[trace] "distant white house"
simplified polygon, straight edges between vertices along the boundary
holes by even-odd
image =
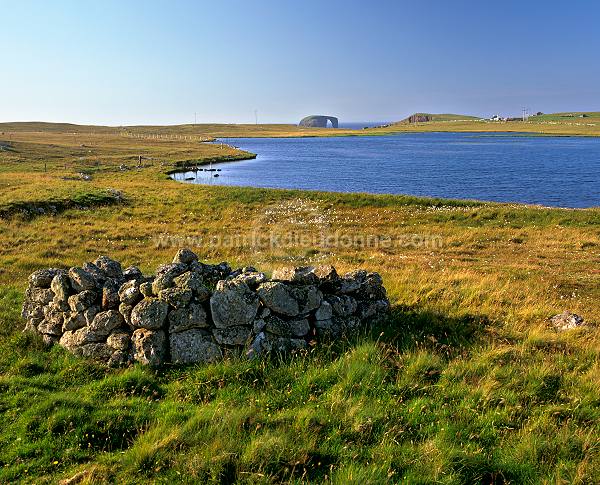
[[[497,114],[493,116],[490,119],[490,121],[501,121],[504,119],[500,117],[501,116]]]

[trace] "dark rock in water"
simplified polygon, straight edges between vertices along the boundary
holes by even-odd
[[[338,128],[338,118],[330,116],[320,115],[312,115],[304,118],[299,122],[299,126],[303,127],[307,127],[326,128],[329,121],[333,128]]]

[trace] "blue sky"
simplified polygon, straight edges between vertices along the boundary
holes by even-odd
[[[398,120],[415,111],[468,113],[477,115],[518,114],[524,105],[534,111],[600,110],[600,2],[590,0],[554,1],[463,1],[459,0],[387,1],[184,1],[56,1],[0,0],[0,121],[34,120],[105,124],[193,123],[195,111],[199,122],[254,122],[255,108],[260,122],[296,122],[308,113],[338,115],[342,121]]]

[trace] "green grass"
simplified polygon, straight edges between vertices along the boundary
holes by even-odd
[[[480,120],[480,117],[472,116],[468,115],[454,114],[444,114],[424,113],[418,112],[420,113],[414,113],[415,116],[427,116],[430,118],[430,122],[437,122],[460,121],[475,121]]]
[[[242,156],[238,150],[188,141],[142,140],[106,134],[80,136],[54,131],[12,133],[13,152],[0,152],[0,204],[45,204],[55,200],[92,202],[112,188],[124,194],[127,203],[94,206],[94,211],[68,207],[62,212],[0,220],[0,483],[51,483],[80,474],[84,483],[497,483],[595,483],[600,475],[600,271],[600,209],[577,210],[413,197],[190,185],[170,181],[165,174],[182,161]],[[233,359],[205,366],[109,369],[73,357],[60,348],[46,349],[38,338],[21,333],[20,307],[28,274],[39,268],[77,265],[104,253],[149,272],[172,257],[176,247],[157,245],[156,235],[222,237],[252,234],[257,228],[277,234],[295,232],[311,236],[334,233],[398,237],[421,235],[439,238],[441,246],[288,246],[263,249],[250,245],[192,246],[202,260],[256,266],[267,271],[284,264],[333,264],[342,272],[361,266],[382,273],[394,310],[387,321],[352,340],[335,342],[299,355],[254,362]],[[567,308],[583,315],[590,327],[558,334],[550,328],[546,318]],[[121,171],[120,164],[133,165],[140,153],[145,157],[144,167]],[[90,182],[72,179],[82,170],[92,175]]]
[[[432,121],[421,123],[410,123],[399,121],[388,126],[357,130],[349,129],[306,128],[291,124],[193,124],[158,126],[124,126],[116,127],[34,122],[0,123],[0,141],[10,142],[11,138],[26,133],[30,135],[35,133],[52,134],[80,139],[88,142],[95,137],[113,135],[126,140],[131,144],[155,141],[157,136],[174,141],[185,141],[185,139],[208,140],[216,138],[255,137],[301,137],[324,136],[368,136],[385,135],[406,132],[488,132],[531,133],[576,136],[600,136],[600,112],[567,112],[531,116],[527,122],[491,122],[475,116],[443,113],[415,113],[430,116]],[[587,116],[579,119],[582,114]]]
[[[69,209],[75,209],[86,210],[98,207],[125,203],[121,193],[104,190],[90,189],[92,190],[75,191],[63,197],[51,196],[47,198],[36,200],[12,200],[0,205],[0,218],[6,218],[15,216],[28,217],[33,217],[48,214],[57,214]]]
[[[111,372],[71,357],[58,348],[46,350],[35,339],[17,334],[3,341],[2,352],[13,360],[0,377],[2,420],[0,430],[0,482],[21,480],[42,483],[83,470],[91,481],[129,483],[258,483],[290,482],[379,483],[402,480],[413,483],[591,483],[600,472],[597,437],[600,412],[597,391],[598,359],[594,352],[578,350],[569,337],[552,337],[552,345],[531,339],[498,347],[490,342],[490,321],[468,315],[454,320],[400,308],[387,324],[351,341],[313,350],[306,354],[266,362],[233,360],[217,364],[155,371],[139,367]],[[5,290],[2,299],[15,297]]]
[[[531,116],[529,119],[533,121],[579,121],[583,122],[590,121],[598,121],[600,118],[600,112],[565,112],[561,113],[556,113],[546,114]]]

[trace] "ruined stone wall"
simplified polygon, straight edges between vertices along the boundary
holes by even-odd
[[[28,321],[24,330],[39,333],[48,344],[57,343],[77,355],[117,366],[135,362],[156,366],[165,362],[182,363],[212,362],[232,353],[243,353],[249,357],[275,352],[286,352],[306,348],[310,342],[326,338],[338,338],[356,331],[387,312],[389,303],[379,274],[360,270],[339,276],[332,266],[285,268],[275,271],[270,279],[253,268],[244,268],[233,271],[228,264],[210,265],[201,263],[193,252],[183,249],[178,252],[171,264],[160,265],[154,276],[145,277],[136,266],[123,270],[120,263],[104,256],[91,263],[68,269],[45,269],[34,272],[30,277],[23,307],[23,317]]]

